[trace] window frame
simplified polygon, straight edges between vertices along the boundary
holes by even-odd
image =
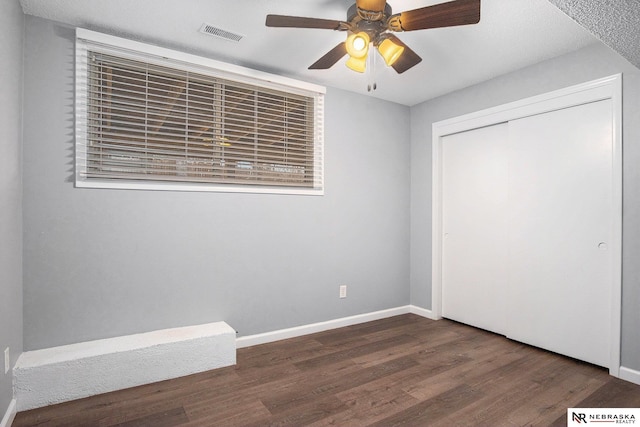
[[[258,193],[307,195],[324,195],[324,101],[325,87],[210,59],[195,55],[78,28],[76,32],[75,63],[75,188],[94,188],[173,191]],[[124,58],[187,71],[266,89],[281,91],[314,98],[314,171],[313,188],[288,186],[245,184],[204,183],[170,181],[162,181],[88,178],[83,175],[87,170],[86,155],[88,142],[88,55],[89,51],[99,52]]]

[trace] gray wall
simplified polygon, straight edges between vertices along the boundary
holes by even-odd
[[[412,107],[411,112],[411,269],[410,277],[412,304],[431,309],[431,154],[432,124],[442,120],[618,73],[623,73],[623,226],[623,305],[622,340],[622,365],[640,371],[640,272],[640,213],[640,108],[640,71],[618,55],[599,43],[576,52],[529,67]]]
[[[243,336],[409,304],[409,179],[410,108],[338,90],[329,90],[326,97],[326,196],[308,196],[75,189],[71,181],[73,145],[73,31],[38,18],[26,17],[24,137],[24,342],[27,350],[139,332],[223,320]],[[338,299],[338,285],[348,284],[348,298]],[[370,119],[384,116],[393,126]]]
[[[22,67],[24,18],[18,0],[6,0],[0,2],[0,195],[0,419],[3,417],[13,397],[11,372],[4,374],[4,350],[9,346],[11,353],[12,366],[22,350],[22,244],[21,171],[22,107]]]

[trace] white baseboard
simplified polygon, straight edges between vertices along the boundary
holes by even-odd
[[[242,348],[297,337],[319,332],[381,319],[398,315],[409,313],[409,306],[405,306],[358,315],[295,327],[258,334],[241,337],[236,339],[236,348]]]
[[[6,412],[0,423],[0,427],[10,427],[16,415],[17,411],[17,404],[16,399],[12,399]]]
[[[17,410],[21,411],[178,377],[236,364],[235,331],[223,321],[203,325],[175,328],[74,344],[21,353],[14,369],[14,391],[17,404]]]
[[[439,320],[433,313],[431,310],[411,305],[410,308],[410,313],[411,313],[433,320]]]
[[[629,368],[624,367],[620,367],[619,376],[621,379],[640,385],[640,371]]]
[[[425,309],[410,305],[399,307],[337,319],[269,332],[236,338],[236,347],[241,348],[273,342],[338,328],[386,318],[409,313],[413,313],[427,318],[434,319],[430,310]]]

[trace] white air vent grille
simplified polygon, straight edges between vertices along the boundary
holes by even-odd
[[[200,27],[200,32],[205,34],[232,41],[238,42],[245,36],[226,30],[222,29],[212,24],[205,23]]]

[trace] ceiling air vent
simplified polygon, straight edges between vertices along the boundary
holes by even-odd
[[[239,42],[244,36],[232,32],[227,30],[222,29],[211,24],[205,23],[201,26],[200,31],[201,33],[232,41]]]

